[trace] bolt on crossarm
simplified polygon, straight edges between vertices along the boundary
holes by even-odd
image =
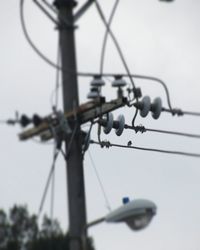
[[[83,165],[81,136],[80,129],[80,125],[75,117],[69,122],[72,133],[65,140],[67,159],[67,183],[68,197],[69,219],[70,250],[83,250],[82,239],[83,235],[82,233],[86,223],[86,216],[85,193],[84,180]],[[58,10],[58,18],[60,21],[59,31],[60,47],[62,69],[63,91],[63,98],[64,112],[68,112],[74,110],[79,106],[79,102],[76,64],[76,54],[74,32],[75,29],[74,24],[74,20],[73,9],[77,3],[73,0],[56,0],[54,3]],[[67,25],[61,21],[64,16],[69,25]],[[84,229],[84,237],[87,238],[87,233]]]

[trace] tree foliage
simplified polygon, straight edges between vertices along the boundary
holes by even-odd
[[[39,226],[38,221],[36,215],[30,215],[28,211],[26,206],[20,206],[14,205],[10,210],[8,214],[3,210],[0,210],[0,250],[60,250],[69,250],[69,238],[68,234],[63,233],[59,223],[57,220],[52,220],[46,216],[44,216],[41,226]],[[91,240],[88,240],[88,250],[94,250]]]

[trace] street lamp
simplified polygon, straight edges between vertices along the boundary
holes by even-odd
[[[142,199],[136,199],[138,200],[129,201],[125,204],[117,209],[114,210],[104,217],[87,224],[87,228],[105,221],[105,222],[112,223],[124,222],[133,230],[137,231],[143,229],[148,226],[156,212],[157,208],[155,204],[151,201]]]

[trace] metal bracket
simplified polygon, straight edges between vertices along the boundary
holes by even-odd
[[[76,110],[77,118],[79,123],[82,124],[87,123],[85,122],[91,121],[99,117],[99,116],[110,112],[126,105],[127,105],[127,99],[125,98],[121,98],[113,100],[109,102],[104,102],[106,101],[101,98],[97,98],[97,99],[87,103],[80,105]],[[20,140],[26,140],[34,136],[40,136],[41,140],[44,141],[48,140],[52,138],[52,134],[49,128],[49,124],[54,127],[55,127],[56,130],[59,129],[60,124],[57,116],[54,114],[44,118],[44,122],[42,123],[37,127],[32,128],[22,132],[19,135]],[[69,120],[74,118],[74,109],[73,111],[63,114],[64,115],[64,119],[61,123],[63,122],[63,127],[64,131],[69,131],[68,129],[70,128],[68,122]]]
[[[74,22],[77,22],[80,18],[89,8],[94,2],[96,0],[88,0],[77,12],[76,14],[75,12],[74,18]]]

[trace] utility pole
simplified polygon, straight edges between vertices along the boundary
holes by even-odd
[[[69,211],[69,228],[70,246],[70,250],[83,250],[83,244],[82,239],[87,239],[86,224],[86,214],[85,193],[82,150],[82,142],[80,124],[76,120],[76,113],[69,123],[72,133],[66,138],[65,143],[67,159],[67,163],[66,167],[67,173],[68,205]],[[58,10],[58,18],[60,21],[59,33],[62,70],[63,99],[64,111],[66,113],[76,109],[79,105],[78,86],[77,79],[76,54],[74,32],[75,31],[74,22],[73,9],[77,3],[73,0],[56,0],[55,4]],[[68,25],[61,23],[64,17]]]

